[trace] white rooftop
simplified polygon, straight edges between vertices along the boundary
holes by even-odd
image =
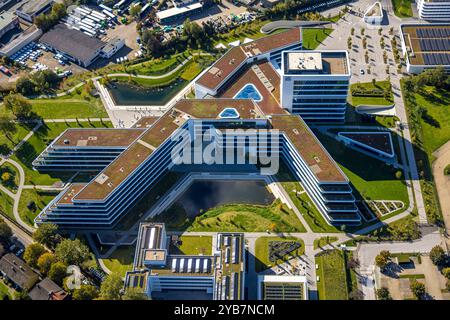
[[[288,52],[288,70],[323,70],[322,58],[322,54],[319,52]]]

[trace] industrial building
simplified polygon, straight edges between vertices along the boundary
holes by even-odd
[[[408,73],[417,74],[427,69],[442,67],[450,73],[450,24],[404,24],[400,26],[401,36],[401,45],[403,54],[406,58],[406,67]]]
[[[0,38],[8,32],[16,28],[19,24],[19,20],[16,15],[13,14],[9,12],[4,12],[0,13]]]
[[[30,0],[26,1],[23,1],[21,5],[17,8],[15,13],[26,23],[33,23],[35,18],[40,15],[46,13],[51,10],[52,6],[54,2],[53,0]]]
[[[174,1],[174,7],[164,10],[159,11],[155,14],[158,20],[161,24],[169,24],[181,19],[186,18],[191,15],[201,12],[203,9],[203,4],[200,2],[192,2],[187,4],[177,5]]]

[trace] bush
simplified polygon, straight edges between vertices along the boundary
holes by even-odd
[[[442,247],[440,246],[434,246],[430,252],[430,259],[432,260],[433,264],[438,265],[438,266],[443,264],[446,260],[446,255]]]

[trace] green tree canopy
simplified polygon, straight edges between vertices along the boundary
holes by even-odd
[[[72,295],[74,300],[93,300],[99,297],[99,291],[95,286],[91,285],[82,285],[80,288],[75,290]]]
[[[55,249],[55,253],[58,259],[68,265],[79,265],[86,261],[89,257],[90,253],[89,248],[78,239],[72,240],[66,239],[57,245]]]
[[[6,241],[10,239],[12,235],[12,231],[8,224],[1,219],[0,220],[0,241]]]
[[[416,298],[420,300],[423,299],[426,293],[425,285],[422,283],[414,279],[411,283],[410,286],[410,288]]]
[[[382,288],[376,290],[376,295],[378,300],[392,300],[392,298],[388,289],[389,288],[384,287],[380,287]]]
[[[23,95],[19,94],[10,94],[4,98],[4,105],[7,109],[11,110],[14,115],[18,118],[25,118],[30,116],[32,110],[32,106],[30,102]]]
[[[11,134],[14,134],[16,131],[17,133],[17,128],[13,121],[12,117],[11,117],[7,115],[1,115],[0,118],[0,130],[7,138],[11,140]]]
[[[37,261],[37,265],[41,273],[42,273],[45,275],[49,272],[51,267],[57,260],[56,256],[52,253],[48,252],[46,252],[39,257]]]
[[[446,255],[442,247],[438,245],[438,246],[433,247],[430,252],[430,258],[435,265],[442,265],[446,260]]]
[[[123,286],[123,282],[122,278],[119,274],[115,273],[108,275],[104,280],[101,285],[100,292],[100,298],[103,300],[120,300],[121,296],[121,290]]]
[[[64,279],[67,275],[67,265],[62,262],[59,261],[52,264],[48,273],[48,277],[53,281],[60,286],[64,285],[63,284]]]
[[[40,225],[33,234],[33,239],[38,242],[48,247],[49,248],[54,248],[56,244],[58,226],[54,224],[50,223],[46,223]]]
[[[138,288],[128,288],[125,293],[122,297],[122,300],[148,300],[148,296],[144,293],[142,289]]]
[[[46,250],[41,244],[37,243],[33,243],[28,246],[25,250],[23,257],[26,263],[33,267],[37,267],[37,262],[40,256],[46,252]]]

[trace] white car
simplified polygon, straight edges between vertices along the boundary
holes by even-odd
[[[360,69],[360,75],[364,75],[365,73],[366,72],[362,69]]]

